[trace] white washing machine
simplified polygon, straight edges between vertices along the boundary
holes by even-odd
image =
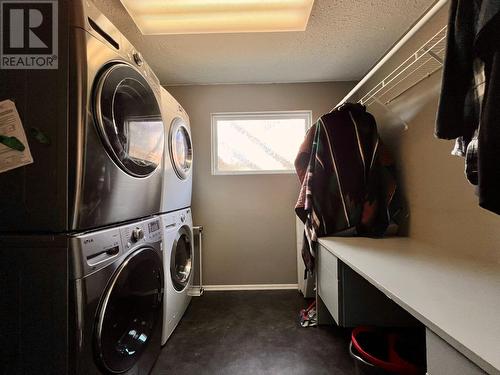
[[[189,117],[182,107],[168,91],[163,88],[161,90],[161,108],[163,119],[165,126],[165,142],[163,186],[161,200],[161,212],[169,212],[186,208],[191,206],[192,184],[193,147],[191,137]]]
[[[165,287],[164,310],[162,337],[161,343],[164,345],[178,324],[189,304],[191,300],[189,291],[192,285],[193,273],[193,261],[194,257],[193,244],[193,229],[191,209],[187,208],[162,215],[161,217],[163,240],[163,255],[165,278]]]

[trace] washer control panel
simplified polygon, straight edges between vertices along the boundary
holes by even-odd
[[[156,243],[161,241],[161,227],[159,218],[150,218],[142,221],[113,228],[104,229],[99,231],[81,234],[73,237],[73,249],[80,253],[73,256],[73,272],[76,277],[80,277],[94,272],[106,266],[135,248],[143,244]]]
[[[92,233],[81,236],[79,240],[82,252],[88,265],[94,266],[111,257],[115,257],[121,253],[121,242],[120,233],[118,229],[113,228],[96,233]]]
[[[161,240],[161,233],[160,218],[153,218],[131,225],[124,227],[120,229],[122,241],[126,251],[134,246],[138,244],[144,243],[148,243],[157,242]]]

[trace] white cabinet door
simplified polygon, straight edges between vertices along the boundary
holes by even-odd
[[[337,324],[339,324],[339,292],[338,269],[338,262],[337,258],[321,246],[319,246],[318,259],[318,293],[330,313]]]
[[[482,370],[438,336],[428,329],[426,329],[427,364],[427,375],[486,375],[486,373]]]

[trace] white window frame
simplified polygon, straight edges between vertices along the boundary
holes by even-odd
[[[290,119],[305,118],[305,133],[311,127],[312,121],[312,111],[308,110],[295,110],[293,111],[278,111],[256,112],[229,112],[211,113],[211,171],[212,175],[254,175],[277,174],[295,174],[295,169],[285,170],[263,170],[241,171],[219,171],[217,168],[218,155],[217,136],[217,120],[236,120],[240,119],[248,120],[265,118],[266,119]]]

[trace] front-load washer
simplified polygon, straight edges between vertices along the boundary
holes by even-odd
[[[161,349],[161,335],[163,314],[164,280],[161,228],[159,216],[143,220],[84,233],[52,235],[13,235],[0,237],[0,257],[6,261],[0,262],[0,273],[2,277],[2,293],[0,297],[2,309],[0,350],[2,354],[1,373],[73,374],[77,375],[104,374],[149,374]]]
[[[81,235],[72,238],[71,246],[74,268],[70,285],[70,294],[74,296],[73,301],[81,301],[80,307],[76,302],[74,315],[77,319],[74,340],[76,360],[75,369],[76,374],[92,374],[97,368],[106,373],[149,374],[161,348],[160,344],[163,313],[164,281],[163,258],[161,244],[161,228],[160,221],[157,217],[116,228]]]
[[[189,291],[192,286],[193,274],[193,234],[191,209],[189,208],[165,214],[161,216],[164,255],[165,287],[164,312],[162,338],[162,346],[166,342],[178,324],[186,310],[191,300]]]
[[[9,98],[14,102],[28,137],[28,143],[33,159],[32,164],[0,174],[0,232],[76,232],[149,216],[160,212],[164,143],[164,126],[159,106],[160,94],[159,81],[139,53],[100,11],[88,0],[52,1],[48,6],[58,7],[59,14],[58,43],[59,47],[58,70],[0,70],[0,98]]]
[[[163,88],[161,88],[161,105],[163,118],[165,126],[165,137],[164,168],[163,185],[161,203],[161,212],[169,212],[185,208],[191,206],[192,188],[193,148],[190,127],[189,116],[175,98]]]
[[[76,374],[91,374],[96,367],[104,372],[148,375],[160,351],[160,334],[163,316],[164,277],[160,219],[156,217],[117,228],[113,228],[94,233],[85,234],[72,238],[71,248],[75,266],[72,281],[74,299],[76,303],[74,316],[83,318],[83,322],[76,323],[83,331],[77,333],[75,339],[82,337],[84,341],[77,341],[75,346],[76,360]]]

